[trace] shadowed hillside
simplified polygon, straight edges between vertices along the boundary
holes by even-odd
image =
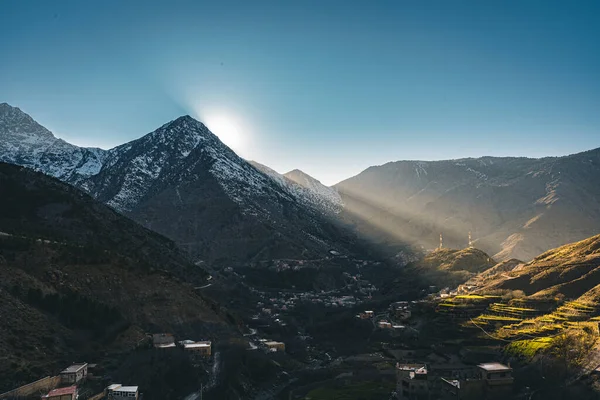
[[[213,303],[198,296],[192,287],[205,281],[205,273],[182,256],[171,241],[138,225],[72,187],[57,180],[22,167],[0,163],[0,284],[0,315],[3,322],[0,337],[0,391],[56,372],[75,360],[104,360],[108,351],[117,353],[131,350],[148,332],[167,331],[208,339],[227,337],[232,331],[226,315]]]

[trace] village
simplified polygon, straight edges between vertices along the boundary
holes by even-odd
[[[0,399],[13,400],[37,399],[48,400],[75,400],[79,399],[96,400],[140,400],[145,397],[135,382],[119,383],[109,383],[99,392],[93,390],[106,381],[103,367],[99,364],[83,362],[78,362],[67,367],[55,376],[49,376],[7,392],[0,394]],[[194,363],[198,364],[210,362],[212,351],[212,343],[208,341],[195,341],[187,339],[176,341],[175,335],[168,333],[147,334],[146,343],[141,346],[147,346],[160,351],[184,351]]]
[[[321,381],[320,384],[333,390],[357,390],[368,381],[380,382],[381,387],[388,390],[389,399],[423,400],[444,399],[464,399],[468,400],[508,398],[513,392],[514,380],[512,367],[500,362],[500,353],[490,349],[476,350],[454,346],[444,341],[435,344],[428,338],[421,338],[422,314],[435,303],[430,300],[446,298],[447,288],[428,295],[426,299],[414,301],[399,301],[391,303],[385,310],[363,310],[354,316],[357,323],[371,325],[373,332],[373,340],[381,346],[377,351],[349,356],[331,357],[328,353],[313,367],[319,370],[324,368],[340,372],[332,379]],[[285,308],[277,307],[278,312],[273,313],[275,301],[261,311],[260,319],[270,318],[272,322],[286,326]],[[298,385],[288,392],[291,399],[322,399],[314,392],[310,391],[311,385]],[[274,351],[255,329],[248,336],[251,349],[263,348],[267,351]],[[338,307],[355,308],[356,302],[338,301]],[[285,349],[285,344],[281,343],[281,348]]]

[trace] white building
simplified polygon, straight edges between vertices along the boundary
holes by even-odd
[[[138,400],[139,395],[138,386],[123,386],[120,384],[111,384],[107,389],[107,396],[108,400]]]

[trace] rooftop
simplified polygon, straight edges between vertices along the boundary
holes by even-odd
[[[175,343],[173,342],[169,343],[159,344],[155,344],[155,347],[158,348],[169,348],[176,347]]]
[[[110,391],[126,392],[130,392],[134,393],[138,391],[138,386],[122,386],[122,384],[112,384],[106,388]]]
[[[118,389],[119,392],[130,392],[134,393],[138,391],[138,386],[123,386]]]
[[[203,342],[185,343],[184,344],[184,348],[196,348],[209,347],[211,346],[211,342],[209,341],[205,341]]]
[[[503,364],[496,362],[492,362],[488,363],[483,363],[478,365],[478,367],[485,370],[485,371],[494,372],[512,371],[513,370],[509,367]]]
[[[81,363],[77,364],[74,364],[70,366],[61,372],[62,373],[75,373],[87,366],[87,363]]]
[[[264,343],[267,345],[276,345],[283,344],[282,342],[272,341],[268,341]]]
[[[400,370],[409,371],[414,371],[422,368],[426,368],[424,364],[403,364],[397,363],[396,365],[396,369]]]
[[[74,394],[78,391],[76,386],[69,386],[71,387],[67,387],[51,390],[48,394],[44,396],[44,398],[55,397],[65,395]]]

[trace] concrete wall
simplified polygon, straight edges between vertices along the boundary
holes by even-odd
[[[22,398],[36,394],[49,392],[49,391],[58,387],[60,383],[60,376],[54,376],[52,377],[46,377],[35,382],[30,383],[8,392],[0,394],[0,399],[17,399]]]

